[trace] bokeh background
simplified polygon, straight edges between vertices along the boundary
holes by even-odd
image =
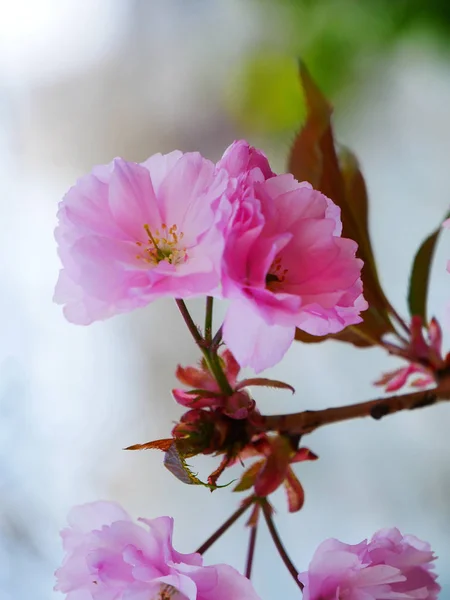
[[[168,301],[86,328],[69,325],[51,299],[59,267],[53,236],[57,203],[69,186],[95,163],[107,163],[116,155],[139,161],[158,151],[198,150],[215,161],[235,138],[246,137],[267,152],[276,170],[284,171],[290,144],[304,114],[295,61],[301,55],[336,107],[335,124],[339,139],[359,154],[371,195],[371,229],[383,283],[398,309],[405,315],[408,272],[416,246],[437,224],[450,206],[450,4],[445,0],[302,0],[14,0],[0,0],[0,279],[0,600],[54,600],[53,572],[62,558],[58,532],[71,505],[101,498],[118,500],[135,516],[173,515],[176,520],[175,542],[181,551],[192,551],[233,511],[238,499],[229,490],[209,491],[180,484],[162,466],[162,454],[123,452],[124,446],[165,436],[181,412],[170,397],[176,363],[191,364],[197,355],[173,305]],[[319,430],[306,441],[321,459],[296,469],[308,495],[302,512],[288,516],[282,494],[275,494],[278,525],[295,564],[303,571],[319,541],[332,536],[354,544],[384,526],[395,526],[430,541],[437,554],[443,600],[450,597],[450,478],[449,447],[450,406],[444,405],[380,421],[358,421]],[[378,350],[359,351],[334,342],[316,346],[294,345],[283,362],[267,374],[288,381],[298,389],[295,397],[283,392],[257,393],[263,411],[272,412],[324,407],[372,398],[379,393],[371,384],[381,372],[401,364]],[[296,596],[297,592],[262,525],[259,533],[254,572],[254,584],[264,600]],[[431,308],[449,330],[450,275],[444,270],[450,251],[449,235],[442,235],[433,270]],[[248,535],[240,523],[206,554],[207,562],[227,562],[243,569]],[[206,459],[195,464],[203,475],[212,465]],[[194,314],[201,315],[201,305],[193,303]]]

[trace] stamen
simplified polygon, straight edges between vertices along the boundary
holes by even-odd
[[[266,277],[266,286],[268,290],[274,291],[278,291],[280,288],[279,284],[283,284],[286,278],[287,272],[288,274],[288,269],[282,268],[282,264],[281,257],[278,256],[273,262]]]
[[[161,226],[162,233],[157,229],[152,232],[148,224],[144,224],[144,229],[147,235],[149,241],[149,245],[144,244],[143,242],[137,241],[136,244],[139,247],[143,247],[144,253],[135,255],[138,260],[143,260],[152,265],[156,265],[162,261],[166,261],[170,264],[178,264],[187,260],[186,248],[177,248],[178,244],[183,237],[183,232],[178,232],[176,223],[169,228],[164,222]]]

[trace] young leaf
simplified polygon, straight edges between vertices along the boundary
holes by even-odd
[[[303,487],[291,468],[290,467],[287,471],[286,477],[284,483],[288,501],[288,508],[290,513],[296,512],[301,509],[304,503],[304,491]]]
[[[208,488],[212,491],[219,488],[223,488],[231,485],[232,481],[224,485],[217,485],[201,481],[191,470],[189,466],[186,462],[185,457],[181,450],[179,443],[174,442],[167,452],[165,453],[164,466],[178,479],[184,483],[190,485],[201,485]]]
[[[147,442],[149,443],[131,445],[124,450],[133,450],[154,449],[158,449],[167,452],[174,442],[175,441],[171,438],[167,439],[163,439]]]
[[[252,464],[243,474],[240,480],[233,490],[233,491],[238,492],[244,491],[252,487],[266,459],[261,459]]]
[[[237,385],[235,389],[238,390],[248,386],[257,386],[273,388],[280,389],[285,389],[289,390],[293,393],[295,393],[295,389],[290,385],[284,382],[278,380],[274,380],[266,378],[249,378],[244,380],[243,380]]]
[[[331,107],[312,79],[304,64],[300,63],[300,77],[305,96],[307,108],[307,118],[293,145],[289,160],[289,169],[299,181],[306,180],[336,203],[341,209],[344,236],[354,240],[359,244],[358,255],[364,262],[362,277],[365,297],[372,309],[371,314],[367,311],[363,314],[364,322],[353,327],[351,334],[346,330],[339,334],[317,338],[297,332],[296,339],[311,342],[330,338],[337,339],[364,347],[375,345],[383,334],[394,331],[388,314],[390,306],[379,281],[368,230],[368,199],[365,183],[355,156],[348,150],[343,148],[337,153],[331,126]]]
[[[164,462],[164,466],[183,483],[191,485],[203,485],[208,487],[208,485],[203,482],[192,472],[187,464],[185,459],[179,451],[176,443],[173,443],[165,455]]]
[[[423,323],[427,324],[427,301],[430,270],[436,245],[442,226],[441,226],[426,238],[419,248],[415,256],[411,272],[409,284],[408,301],[409,310],[411,316],[418,316],[422,317]],[[450,218],[450,213],[448,213],[444,219]]]

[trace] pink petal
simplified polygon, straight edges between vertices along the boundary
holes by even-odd
[[[279,362],[286,352],[294,339],[295,327],[286,327],[275,325],[268,325],[258,314],[252,305],[246,302],[233,301],[227,311],[223,327],[223,339],[241,366],[251,366],[257,373]]]

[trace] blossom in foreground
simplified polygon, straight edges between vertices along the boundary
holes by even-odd
[[[397,528],[382,530],[376,533],[369,542],[367,540],[355,545],[345,544],[335,539],[326,540],[317,549],[307,571],[299,575],[299,579],[304,585],[303,600],[334,600],[339,597],[349,600],[436,600],[441,587],[436,583],[437,576],[432,570],[435,557],[428,543],[422,541],[413,536],[403,536]]]
[[[55,292],[55,302],[65,305],[64,312],[68,320],[78,324],[86,324],[143,306],[163,295],[182,298],[214,293],[219,285],[220,269],[224,240],[220,222],[220,204],[226,201],[224,194],[227,184],[226,171],[217,173],[213,164],[197,153],[183,153],[175,151],[166,155],[156,154],[140,165],[116,158],[110,164],[97,167],[88,175],[80,179],[68,192],[60,205],[58,216],[59,223],[55,233],[63,266]]]
[[[259,600],[250,581],[231,567],[226,565],[203,566],[200,554],[182,554],[174,550],[172,543],[173,520],[167,516],[151,520],[139,519],[139,524],[134,523],[123,509],[118,504],[107,502],[96,502],[76,507],[69,514],[69,527],[61,533],[66,554],[63,564],[56,572],[57,582],[55,589],[67,594],[66,600],[231,600]]]
[[[274,176],[263,154],[242,141],[232,144],[216,167],[220,170],[226,169],[235,185],[230,196],[232,211],[227,231],[222,274],[223,295],[232,301],[224,321],[223,338],[242,366],[251,366],[258,372],[277,363],[293,341],[296,326],[313,335],[337,333],[347,326],[361,322],[360,312],[368,307],[362,295],[361,269],[363,262],[355,257],[357,243],[341,237],[340,209],[329,199],[305,182],[300,183],[290,174]]]

